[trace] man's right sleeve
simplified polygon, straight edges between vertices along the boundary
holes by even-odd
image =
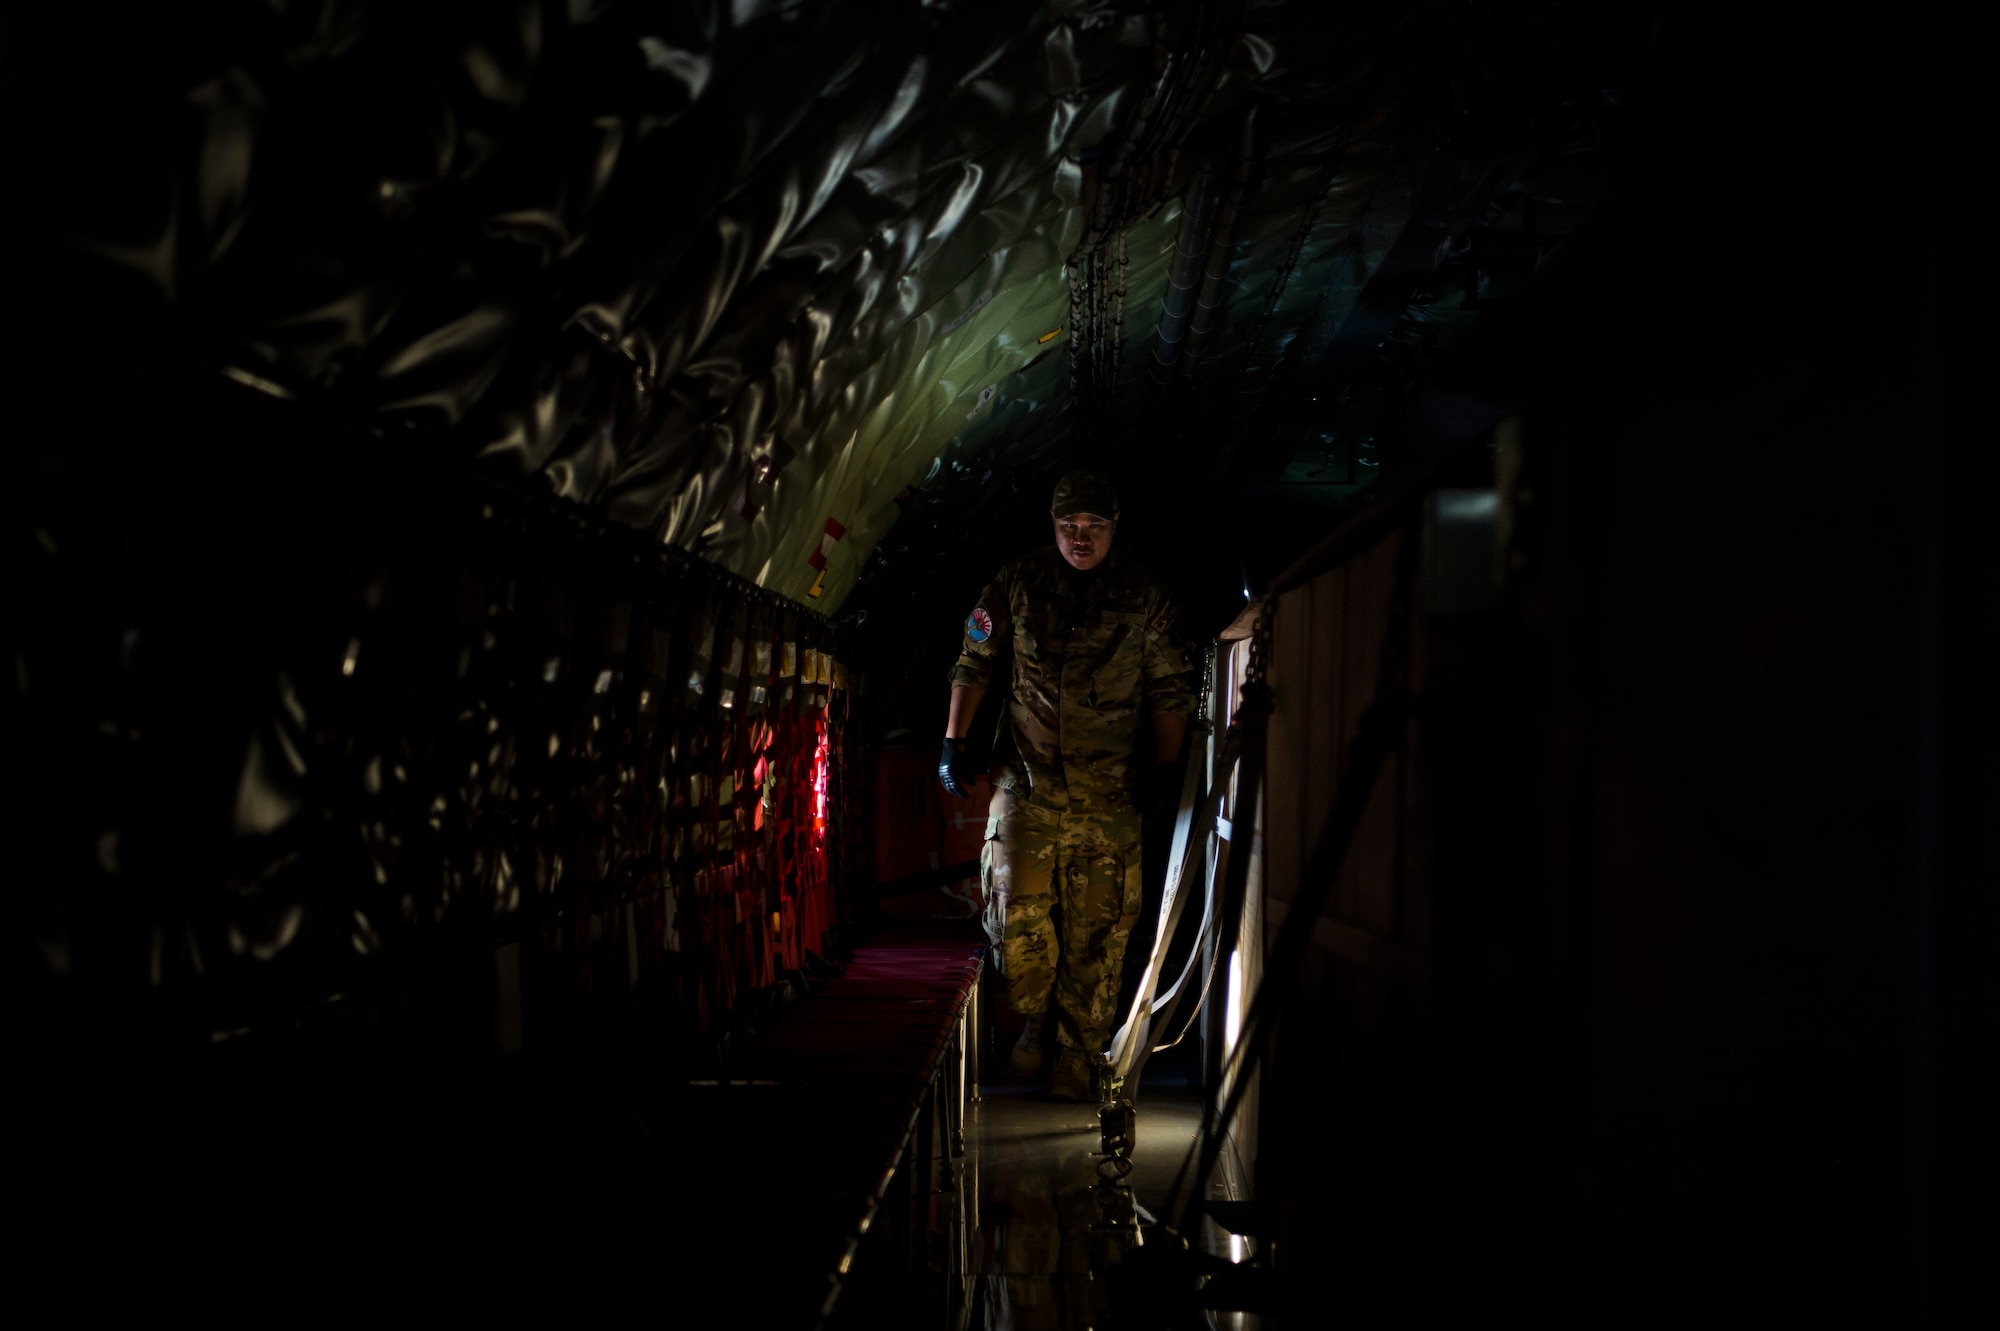
[[[967,685],[982,689],[989,688],[995,662],[1004,654],[1011,642],[1011,614],[1005,570],[981,594],[963,622],[961,652],[949,675],[952,687]]]

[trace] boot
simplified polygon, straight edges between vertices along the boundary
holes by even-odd
[[[1083,1055],[1071,1050],[1061,1050],[1056,1057],[1050,1083],[1050,1093],[1058,1098],[1082,1102],[1095,1102],[1096,1098],[1091,1068]]]
[[[1010,1055],[1009,1072],[1015,1081],[1023,1083],[1040,1081],[1045,1060],[1043,1041],[1044,1017],[1037,1015],[1029,1017]]]

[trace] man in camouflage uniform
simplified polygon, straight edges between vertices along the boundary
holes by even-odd
[[[1091,1094],[1090,1056],[1103,1050],[1114,1021],[1126,941],[1142,906],[1140,797],[1170,786],[1192,700],[1184,654],[1173,634],[1176,607],[1140,566],[1110,553],[1119,514],[1109,479],[1084,469],[1061,479],[1051,508],[1057,543],[1009,562],[983,593],[966,621],[961,654],[951,673],[952,695],[940,774],[947,791],[966,796],[965,734],[998,668],[1008,691],[994,750],[994,789],[982,861],[987,931],[997,947],[1006,1001],[1029,1020],[1010,1063],[1024,1081],[1040,1076],[1051,1017],[1056,1055],[1049,1083],[1055,1093],[1082,1100]]]

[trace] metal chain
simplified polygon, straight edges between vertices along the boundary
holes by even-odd
[[[1336,153],[1334,170],[1330,171],[1325,182],[1309,203],[1298,226],[1288,241],[1287,247],[1261,308],[1251,341],[1253,351],[1259,346],[1280,301],[1287,291],[1312,232],[1317,225],[1323,208],[1339,177],[1338,166],[1341,157]]]
[[[1152,91],[1098,180],[1094,199],[1077,245],[1069,258],[1069,384],[1076,441],[1086,445],[1097,442],[1112,418],[1124,350],[1129,230],[1156,209],[1182,147],[1214,93],[1234,42],[1222,39],[1229,29],[1243,24],[1243,0],[1192,0],[1185,17],[1194,58],[1169,48],[1166,23],[1156,30],[1154,56],[1156,75]]]
[[[1250,654],[1246,670],[1246,686],[1263,683],[1270,654],[1272,637],[1271,619],[1274,602],[1268,597],[1260,604],[1257,617],[1252,628]]]
[[[1084,252],[1080,249],[1072,255],[1065,266],[1069,289],[1069,306],[1067,350],[1070,389],[1073,399],[1078,395],[1080,368],[1080,350],[1085,340],[1080,324],[1083,292],[1083,277],[1080,270]]]
[[[1117,280],[1113,310],[1113,326],[1111,344],[1110,380],[1112,391],[1116,391],[1117,376],[1122,362],[1122,354],[1125,343],[1124,326],[1124,310],[1127,285],[1128,252],[1126,232],[1121,231],[1118,238],[1117,271]]]
[[[1212,712],[1216,661],[1221,651],[1219,643],[1211,642],[1203,655],[1203,667],[1197,700],[1196,716],[1209,724],[1212,729],[1215,719]]]

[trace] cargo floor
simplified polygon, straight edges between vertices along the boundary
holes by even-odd
[[[1056,1100],[1035,1088],[988,1084],[969,1114],[964,1174],[975,1198],[973,1248],[976,1279],[968,1325],[992,1331],[1079,1331],[1103,1322],[1107,1270],[1130,1249],[1136,1234],[1134,1206],[1158,1214],[1200,1124],[1200,1091],[1183,1087],[1146,1087],[1141,1095],[1137,1140],[1128,1190],[1099,1188],[1095,1156],[1100,1144],[1095,1107]],[[1257,1320],[1240,1313],[1215,1313],[1218,1331],[1249,1331]]]

